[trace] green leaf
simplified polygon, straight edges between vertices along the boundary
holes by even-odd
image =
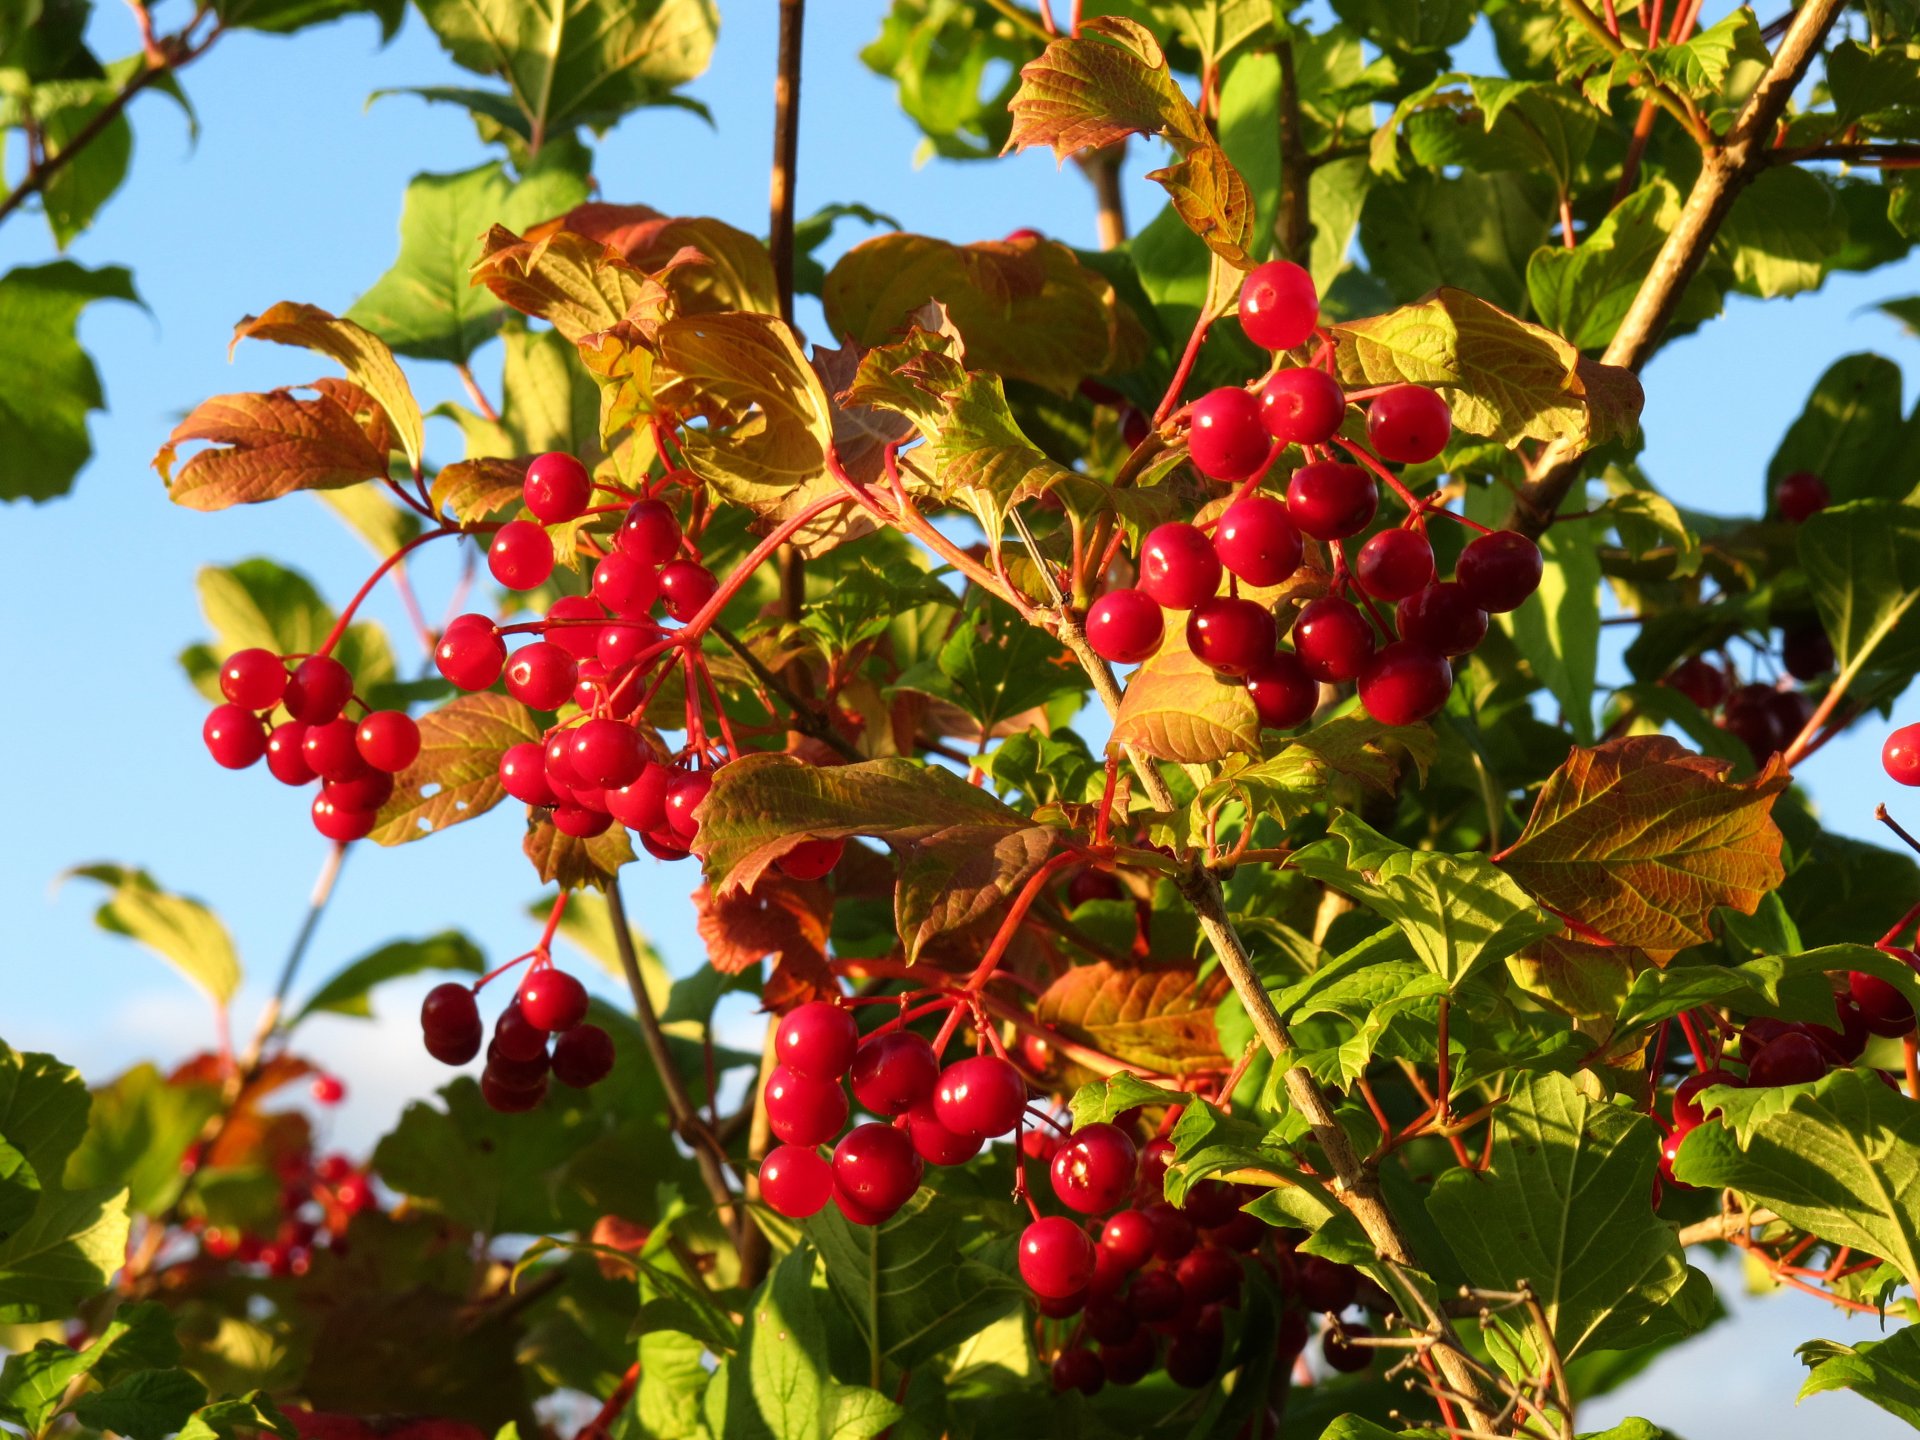
[[[254,1391],[238,1398],[224,1399],[202,1407],[179,1432],[178,1440],[241,1440],[242,1431],[249,1435],[268,1430],[286,1440],[298,1440],[298,1431],[280,1412],[265,1391]]]
[[[1552,527],[1537,540],[1546,563],[1537,595],[1514,612],[1499,617],[1517,649],[1555,700],[1577,743],[1590,746],[1598,739],[1593,709],[1599,650],[1601,576],[1599,554],[1591,533],[1582,533],[1577,524]]]
[[[1768,166],[1740,193],[1716,237],[1716,244],[1729,258],[1737,291],[1765,299],[1789,296],[1817,288],[1836,257],[1845,249],[1848,237],[1847,219],[1829,182],[1810,170],[1791,165]]]
[[[189,647],[180,660],[200,692],[213,702],[223,699],[217,683],[220,660],[239,649],[259,647],[281,655],[314,653],[335,624],[335,614],[305,576],[266,558],[251,558],[229,567],[205,567],[196,574],[196,585],[203,614],[215,632],[214,644]],[[395,682],[395,664],[384,633],[372,622],[351,624],[332,653],[353,673],[359,694],[377,703],[377,692]]]
[[[1109,745],[1119,751],[1130,749],[1155,758],[1191,764],[1206,764],[1222,760],[1235,753],[1258,754],[1260,726],[1257,713],[1245,686],[1227,681],[1194,656],[1187,644],[1184,624],[1170,624],[1158,650],[1129,676]]]
[[[111,896],[94,912],[95,923],[104,930],[130,938],[161,956],[210,996],[217,1006],[226,1006],[238,988],[243,970],[226,927],[204,903],[162,889],[146,871],[105,863],[71,869],[69,876],[95,881],[108,887]]]
[[[41,1190],[37,1175],[20,1150],[0,1137],[0,1243],[4,1241],[29,1219],[40,1200]]]
[[[516,184],[499,161],[454,174],[421,174],[408,184],[400,220],[401,250],[393,266],[349,309],[346,317],[369,329],[400,354],[464,364],[476,348],[497,330],[505,311],[488,290],[471,285],[469,271],[480,252],[480,238],[494,222],[519,231],[567,211],[588,197],[585,182],[565,169],[544,166]]]
[[[194,1412],[207,1402],[207,1388],[185,1370],[175,1368],[144,1371],[126,1376],[104,1390],[80,1396],[71,1409],[78,1421],[99,1431],[110,1431],[138,1440],[160,1440],[186,1426]]]
[[[1912,443],[1903,409],[1901,371],[1891,360],[1869,353],[1845,356],[1828,367],[1816,383],[1800,416],[1793,421],[1767,466],[1765,507],[1774,514],[1771,497],[1774,486],[1789,473],[1806,470],[1820,476],[1836,502],[1859,499],[1901,500],[1912,487],[1912,479],[1899,462]]]
[[[349,15],[370,14],[378,18],[383,44],[397,32],[404,12],[402,0],[217,0],[211,7],[226,28],[246,28],[274,34],[287,34]]]
[[[1599,351],[1611,341],[1681,210],[1681,196],[1671,181],[1657,176],[1621,202],[1572,249],[1546,245],[1534,251],[1526,270],[1528,293],[1542,323],[1585,351]],[[1720,294],[1703,271],[1684,290],[1672,325],[1687,329],[1720,312]]]
[[[1110,1122],[1121,1113],[1138,1106],[1184,1105],[1189,1098],[1186,1093],[1151,1084],[1125,1071],[1079,1087],[1072,1098],[1071,1109],[1075,1130],[1096,1122]]]
[[[1204,831],[1204,818],[1229,797],[1241,798],[1251,816],[1269,815],[1284,825],[1337,795],[1394,795],[1403,762],[1411,762],[1423,780],[1437,753],[1438,739],[1430,726],[1388,727],[1355,710],[1328,719],[1292,739],[1273,756],[1236,768],[1232,759],[1221,766],[1216,779],[1201,790],[1190,809],[1196,818],[1193,838],[1197,844]]]
[[[1866,500],[1830,507],[1811,517],[1799,530],[1797,547],[1808,590],[1834,648],[1841,681],[1850,684],[1863,674],[1874,676],[1874,689],[1888,696],[1900,693],[1920,665],[1920,619],[1913,614],[1920,597],[1920,510],[1888,501]]]
[[[459,697],[417,719],[422,744],[415,762],[395,778],[394,795],[382,809],[371,838],[385,847],[407,843],[483,814],[507,797],[497,775],[500,756],[515,743],[539,740],[541,732],[527,707],[503,694],[483,692]]]
[[[1920,1430],[1920,1328],[1908,1326],[1879,1341],[1864,1341],[1851,1345],[1818,1339],[1801,1344],[1795,1352],[1809,1371],[1796,1400],[1833,1390],[1850,1390]]]
[[[10,1355],[0,1373],[0,1416],[36,1435],[44,1431],[63,1408],[70,1387],[81,1378],[100,1370],[102,1380],[137,1370],[173,1364],[180,1357],[170,1313],[158,1303],[126,1305],[82,1351],[54,1341],[43,1341],[30,1350]],[[184,1411],[171,1428],[185,1420]]]
[[[710,1440],[710,1433],[701,1421],[701,1400],[712,1377],[704,1361],[705,1348],[700,1341],[670,1330],[653,1330],[641,1336],[638,1345],[641,1375],[635,1398],[635,1412],[643,1433],[658,1440]]]
[[[216,1085],[172,1082],[151,1064],[141,1063],[95,1091],[86,1135],[67,1164],[64,1182],[75,1187],[128,1186],[130,1209],[148,1217],[162,1213],[179,1195],[182,1181],[181,1160],[221,1103]]]
[[[317,1012],[372,1018],[371,993],[374,988],[393,979],[428,972],[453,972],[480,974],[486,969],[485,956],[476,944],[461,931],[449,930],[418,940],[394,940],[349,963],[321,986],[289,1022],[294,1026]]]
[[[0,1324],[46,1320],[68,1315],[79,1301],[101,1290],[123,1264],[129,1227],[126,1190],[47,1190],[30,1219],[0,1244]]]
[[[743,1354],[733,1362],[737,1379],[745,1380],[746,1396],[770,1440],[820,1440],[830,1416],[834,1383],[827,1371],[824,1332],[812,1319],[815,1304],[811,1284],[815,1255],[802,1245],[783,1258],[748,1307]],[[752,1416],[730,1412],[729,1436]]]
[[[1555,197],[1547,177],[1515,172],[1440,178],[1419,171],[1401,183],[1377,176],[1368,191],[1360,219],[1359,240],[1370,264],[1370,272],[1396,302],[1414,301],[1443,285],[1458,286],[1508,311],[1519,311],[1526,299],[1525,263],[1550,227]]]
[[[1920,976],[1896,957],[1868,946],[1842,943],[1794,954],[1764,956],[1736,966],[1686,965],[1644,970],[1635,977],[1621,1005],[1615,1028],[1623,1031],[1651,1026],[1700,1005],[1729,1005],[1741,1013],[1829,1023],[1833,1007],[1832,991],[1825,978],[1828,972],[1861,971],[1884,979],[1920,1004]]]
[[[1056,640],[1038,627],[1024,623],[1003,606],[982,606],[962,616],[936,654],[907,669],[894,683],[898,689],[918,692],[952,704],[973,721],[982,738],[1000,732],[1008,723],[1085,690],[1087,681]]]
[[[1877,1077],[1855,1070],[1838,1070],[1812,1085],[1759,1093],[1776,1103],[1771,1113],[1755,1112],[1749,1120],[1744,1144],[1722,1124],[1703,1124],[1690,1132],[1678,1151],[1673,1173],[1696,1187],[1732,1187],[1822,1240],[1886,1259],[1912,1284],[1920,1275],[1920,1107],[1881,1083]]]
[[[125,180],[132,156],[132,128],[122,113],[87,138],[48,179],[42,191],[42,206],[59,248],[63,250],[91,224],[97,212]],[[118,64],[99,80],[63,80],[33,86],[28,102],[39,126],[47,160],[59,158],[100,116],[134,72]]]
[[[1400,927],[1423,966],[1454,989],[1478,970],[1502,960],[1533,941],[1560,930],[1560,923],[1543,912],[1518,885],[1480,854],[1451,855],[1406,849],[1369,828],[1353,814],[1344,812],[1330,825],[1327,839],[1297,853],[1292,862],[1300,871],[1341,891]]]
[[[919,1190],[896,1215],[875,1228],[852,1226],[831,1205],[806,1222],[807,1235],[820,1252],[828,1282],[865,1340],[886,1361],[902,1367],[920,1366],[1019,1306],[1021,1287],[1005,1264],[990,1264],[977,1257],[982,1248],[982,1204],[957,1193],[950,1195],[929,1187]],[[1006,1227],[1010,1213],[991,1213],[997,1229]],[[1005,1211],[1004,1202],[987,1202]]]
[[[140,304],[125,267],[105,267],[90,271],[65,260],[41,266],[15,268],[0,278],[0,332],[10,337],[0,364],[0,500],[45,501],[66,493],[92,453],[86,416],[106,405],[96,370],[76,339],[76,324],[82,311],[95,300],[111,298]]]
[[[929,153],[950,159],[989,159],[1001,152],[1011,125],[1007,107],[1018,85],[1017,67],[1032,56],[1035,47],[1028,37],[1000,16],[989,16],[968,0],[894,0],[877,38],[860,52],[861,61],[876,73],[894,80],[899,106],[926,136],[919,153],[922,160]],[[991,74],[997,82],[983,94],[983,85]]]
[[[0,1040],[0,1136],[24,1157],[43,1185],[57,1180],[86,1132],[91,1099],[80,1073],[47,1054],[15,1052]]]
[[[1656,1332],[1695,1328],[1673,1303],[1688,1275],[1675,1232],[1652,1212],[1650,1198],[1657,1156],[1653,1122],[1627,1109],[1591,1101],[1564,1075],[1540,1075],[1521,1080],[1496,1113],[1493,1156],[1488,1170],[1452,1169],[1435,1182],[1426,1207],[1474,1285],[1514,1291],[1524,1282],[1538,1295],[1560,1357],[1643,1344]],[[1531,1375],[1546,1352],[1523,1309],[1495,1312],[1494,1327]]]
[[[595,0],[563,5],[554,0],[530,5],[518,0],[427,0],[420,11],[456,64],[476,73],[503,79],[533,148],[582,124],[607,127],[633,108],[668,103],[671,91],[705,71],[719,24],[712,0]]]

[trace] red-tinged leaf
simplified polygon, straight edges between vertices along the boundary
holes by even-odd
[[[392,424],[381,404],[357,384],[337,377],[320,377],[308,387],[337,401],[354,417],[372,448],[384,456],[396,446]]]
[[[429,497],[436,513],[450,514],[464,523],[496,517],[520,506],[523,499],[524,479],[529,459],[488,457],[456,462],[443,467],[435,477]]]
[[[175,503],[204,512],[268,500],[301,490],[336,489],[388,474],[386,451],[376,450],[351,412],[324,392],[309,401],[282,389],[261,394],[231,394],[209,398],[176,426],[153,460]],[[189,456],[176,477],[173,472],[179,446],[201,440],[211,446]]]
[[[1505,869],[1536,898],[1615,943],[1666,952],[1710,940],[1713,908],[1724,905],[1751,915],[1764,895],[1783,881],[1782,835],[1770,812],[1792,777],[1777,761],[1749,782],[1729,782],[1727,763],[1690,752],[1668,736],[1648,735],[1610,741],[1593,749],[1576,749],[1545,784],[1520,839],[1499,858]]]
[[[488,811],[506,797],[497,775],[500,755],[513,744],[539,739],[540,732],[526,706],[506,695],[487,692],[461,696],[418,718],[422,749],[413,765],[396,777],[394,794],[382,811],[370,839],[390,847],[415,840]]]
[[[1605,946],[1563,937],[1549,937],[1533,943],[1506,960],[1508,971],[1520,988],[1566,1014],[1588,1022],[1587,1030],[1603,1040],[1608,1027],[1593,1022],[1610,1022],[1619,1012],[1636,974],[1654,964],[1646,952],[1630,946]]]
[[[768,958],[773,962],[768,985],[784,992],[798,990],[819,991],[834,984],[826,959],[833,901],[831,891],[821,882],[800,882],[781,877],[767,877],[749,893],[736,890],[721,896],[704,884],[694,894],[697,930],[706,946],[709,962],[722,973],[738,973]]]
[[[1035,1006],[1035,1018],[1124,1063],[1163,1074],[1179,1076],[1227,1069],[1231,1062],[1222,1053],[1213,1017],[1229,983],[1218,969],[1202,984],[1195,964],[1119,966],[1103,962],[1071,969],[1048,987]]]
[[[832,405],[832,444],[844,471],[861,484],[872,484],[884,478],[884,448],[906,442],[915,432],[914,422],[907,416],[852,401],[846,395],[855,384],[863,358],[870,352],[855,342],[839,348],[815,346],[810,361]]]
[[[279,302],[258,317],[248,316],[236,326],[230,349],[248,337],[315,351],[338,362],[352,381],[384,411],[396,441],[417,473],[423,456],[423,420],[415,397],[387,344],[353,321],[336,317],[319,307],[293,302]]]
[[[484,239],[481,256],[473,268],[474,283],[483,284],[508,306],[549,322],[570,341],[618,326],[649,296],[663,294],[656,282],[600,241],[565,228],[557,220],[531,229],[524,237],[496,224]]]
[[[636,859],[628,832],[617,823],[598,836],[582,839],[562,834],[542,810],[529,822],[522,847],[543,883],[557,884],[567,890],[590,887],[605,891],[612,883],[618,869]]]
[[[739,311],[777,313],[779,306],[777,285],[766,246],[756,237],[712,217],[666,217],[648,207],[589,202],[568,212],[562,223],[570,230],[598,240],[649,275],[672,269],[668,283],[679,314]]]
[[[1109,745],[1161,759],[1193,764],[1212,763],[1235,753],[1258,753],[1260,721],[1245,685],[1224,681],[1192,654],[1186,643],[1184,625],[1174,616],[1157,653],[1142,664],[1129,680]]]
[[[1173,165],[1149,173],[1147,177],[1166,188],[1172,206],[1188,228],[1222,258],[1240,269],[1252,269],[1253,262],[1248,253],[1255,221],[1255,204],[1247,183],[1219,145],[1200,145]]]

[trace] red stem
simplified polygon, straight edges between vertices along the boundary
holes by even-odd
[[[965,984],[966,990],[977,991],[993,973],[1003,957],[1025,915],[1048,881],[1062,869],[1080,862],[1084,857],[1082,851],[1066,850],[1053,856],[1035,872],[1015,898],[982,959]]]
[[[1169,386],[1153,415],[1153,424],[1157,427],[1163,423],[1176,406],[1180,394],[1195,364],[1199,350],[1213,319],[1203,308],[1196,318],[1196,322]]]
[[[315,653],[328,656],[344,634],[358,609],[381,578],[410,552],[432,540],[448,535],[463,533],[468,527],[444,526],[424,533],[398,548],[375,568],[347,604]],[[497,525],[488,523],[472,529],[498,529]]]

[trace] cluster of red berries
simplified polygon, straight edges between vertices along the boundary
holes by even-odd
[[[762,1088],[770,1127],[780,1144],[761,1162],[760,1187],[767,1204],[783,1215],[797,1219],[815,1214],[831,1201],[851,1224],[878,1225],[896,1213],[921,1186],[925,1165],[958,1166],[976,1155],[987,1140],[1011,1133],[1021,1123],[1028,1101],[1027,1083],[1010,1061],[985,1053],[942,1067],[933,1045],[922,1035],[903,1029],[882,1029],[862,1039],[850,1011],[831,1002],[815,1001],[796,1007],[780,1019],[775,1037],[776,1065]],[[877,1119],[846,1128],[852,1109],[843,1082],[849,1082],[854,1101]],[[818,1150],[839,1137],[829,1161]]]
[[[369,1177],[342,1154],[329,1155],[315,1161],[305,1149],[282,1158],[275,1167],[280,1186],[280,1221],[270,1236],[239,1229],[206,1225],[196,1216],[185,1227],[198,1238],[201,1253],[207,1260],[255,1266],[272,1277],[300,1276],[308,1271],[314,1250],[322,1248],[344,1254],[346,1230],[353,1217],[376,1203]]]
[[[1474,650],[1486,633],[1489,613],[1514,610],[1536,591],[1543,571],[1539,548],[1517,531],[1485,532],[1464,548],[1451,580],[1440,580],[1425,528],[1428,508],[1408,495],[1379,462],[1418,464],[1440,456],[1451,434],[1451,410],[1435,392],[1410,383],[1384,387],[1366,405],[1367,448],[1340,439],[1339,446],[1366,464],[1336,457],[1333,450],[1349,404],[1323,345],[1317,363],[1276,369],[1257,390],[1226,386],[1198,398],[1189,409],[1188,454],[1201,475],[1239,487],[1222,513],[1204,525],[1170,521],[1145,535],[1137,559],[1137,586],[1110,590],[1091,605],[1085,621],[1089,645],[1112,664],[1147,660],[1162,644],[1167,611],[1184,612],[1188,649],[1224,680],[1246,684],[1265,727],[1287,730],[1306,722],[1318,704],[1319,685],[1354,681],[1366,712],[1387,724],[1409,724],[1439,711],[1453,685],[1452,660]],[[1255,269],[1242,285],[1239,319],[1248,338],[1274,353],[1293,350],[1315,334],[1319,299],[1305,270],[1276,260]],[[1273,609],[1237,590],[1281,585],[1296,573],[1305,555],[1303,536],[1330,547],[1332,588],[1297,611],[1284,650]],[[1405,521],[1369,537],[1350,566],[1341,543],[1371,526],[1379,506],[1378,473],[1410,503]],[[1308,458],[1288,479],[1284,498],[1255,488],[1275,458],[1288,446],[1300,446]],[[1374,602],[1393,606],[1391,621]]]
[[[203,724],[203,739],[215,762],[228,769],[246,769],[264,758],[272,777],[291,787],[321,782],[310,809],[313,826],[326,838],[342,843],[362,838],[374,829],[379,811],[393,793],[396,775],[414,762],[422,745],[418,727],[404,711],[368,709],[354,694],[353,678],[347,667],[327,653],[287,658],[258,647],[239,650],[224,660],[218,682],[225,700],[211,711]],[[359,706],[363,715],[357,722],[344,714],[350,703]]]
[[[585,1090],[609,1075],[616,1055],[608,1032],[585,1020],[589,997],[578,979],[538,958],[522,980],[514,1000],[501,1011],[488,1046],[479,1085],[486,1105],[500,1113],[519,1113],[536,1107],[546,1096],[549,1076],[571,1087]],[[475,996],[480,986],[447,981],[431,990],[422,1002],[421,1019],[425,1047],[433,1057],[449,1065],[465,1065],[480,1052],[484,1031]]]

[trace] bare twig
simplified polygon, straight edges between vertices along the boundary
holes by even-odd
[[[1296,64],[1292,41],[1283,41],[1276,47],[1280,69],[1280,90],[1278,110],[1281,193],[1274,224],[1275,238],[1282,258],[1304,266],[1308,259],[1313,230],[1310,213],[1309,184],[1315,161],[1306,149],[1303,137]]]
[[[780,0],[775,106],[774,150],[770,186],[770,249],[782,319],[792,322],[793,304],[795,178],[796,174],[802,43],[805,0]]]
[[[1128,235],[1123,193],[1120,176],[1127,148],[1125,138],[1115,144],[1079,154],[1075,159],[1096,193],[1098,241],[1103,249],[1115,249],[1126,242]]]
[[[1682,1227],[1678,1232],[1679,1243],[1684,1247],[1708,1243],[1728,1241],[1745,1234],[1748,1230],[1770,1224],[1779,1219],[1775,1213],[1762,1207],[1750,1211],[1728,1212]]]

